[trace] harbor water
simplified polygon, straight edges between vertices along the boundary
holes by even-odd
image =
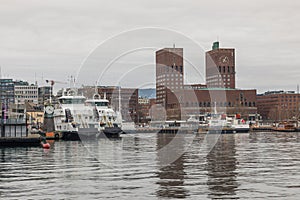
[[[174,199],[178,198],[189,199],[300,199],[300,133],[269,133],[230,134],[226,135],[205,135],[181,134],[176,136],[171,134],[128,134],[117,140],[100,139],[96,141],[56,141],[48,151],[38,147],[26,148],[0,148],[0,199]]]

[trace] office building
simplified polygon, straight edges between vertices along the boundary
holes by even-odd
[[[300,115],[300,94],[298,94],[293,91],[286,91],[280,90],[282,91],[272,91],[266,92],[262,94],[257,95],[257,103],[258,113],[262,115],[263,120],[278,121],[298,119],[300,118],[299,113]]]
[[[164,108],[167,100],[166,97],[167,90],[172,90],[170,91],[181,89],[183,88],[183,84],[184,82],[183,77],[184,73],[183,60],[183,50],[182,48],[178,48],[172,47],[174,48],[166,48],[156,51],[156,103],[159,104],[163,105]]]

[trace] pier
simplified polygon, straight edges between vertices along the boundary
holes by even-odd
[[[26,126],[25,120],[11,119],[2,119],[0,125],[0,148],[3,147],[35,147],[40,145],[40,137],[38,136],[28,137],[28,132]]]

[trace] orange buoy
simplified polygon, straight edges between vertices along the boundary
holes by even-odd
[[[42,143],[42,147],[45,149],[49,149],[50,148],[50,144],[48,143]]]

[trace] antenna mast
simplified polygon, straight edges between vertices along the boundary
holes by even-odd
[[[176,66],[175,59],[175,42],[173,45],[173,66],[175,67]]]

